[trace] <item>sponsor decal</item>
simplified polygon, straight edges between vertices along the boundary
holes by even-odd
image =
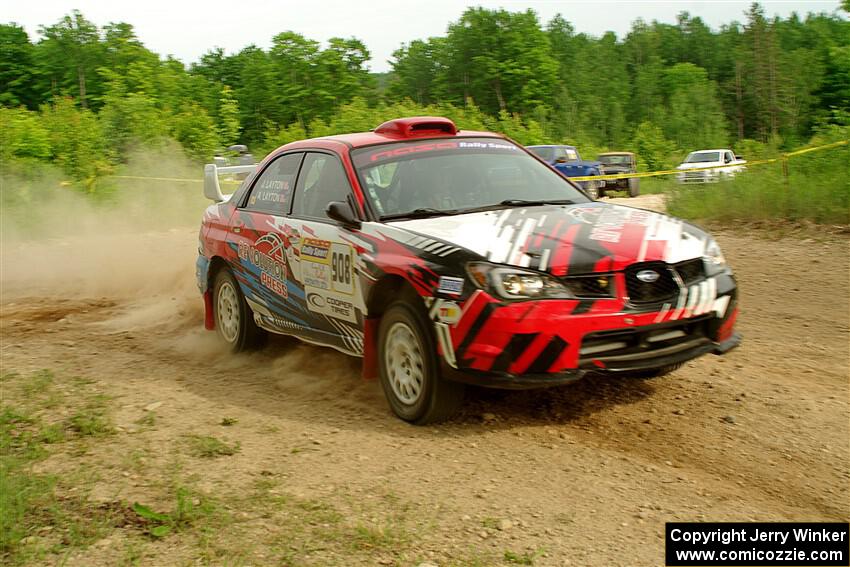
[[[324,290],[329,290],[331,286],[331,271],[329,265],[321,263],[309,261],[305,261],[302,266],[302,271],[303,285],[318,288]]]
[[[307,308],[313,312],[322,314],[335,319],[340,319],[352,323],[356,323],[356,308],[349,298],[332,294],[322,290],[307,289]]]
[[[613,243],[618,243],[622,235],[622,230],[628,220],[629,215],[628,211],[615,208],[605,209],[599,216],[589,235],[589,239],[594,240]]]
[[[238,255],[241,260],[251,263],[260,270],[260,284],[283,297],[288,297],[288,292],[286,284],[287,274],[285,259],[285,245],[279,234],[269,233],[260,238],[254,243],[240,242],[238,246]]]
[[[441,276],[439,280],[438,292],[454,295],[458,295],[462,294],[464,281],[463,278],[450,277],[446,276]]]
[[[369,161],[373,163],[380,161],[391,160],[402,156],[424,152],[455,149],[478,150],[519,151],[517,147],[511,144],[495,140],[493,141],[466,141],[434,142],[411,145],[405,145],[389,149],[377,151],[369,156]]]
[[[438,321],[451,325],[455,324],[459,321],[461,314],[461,309],[459,305],[452,301],[446,301],[441,303],[437,309],[437,317]]]
[[[374,162],[380,160],[385,160],[407,154],[445,149],[453,149],[458,147],[457,142],[444,142],[440,143],[429,143],[410,146],[404,146],[396,148],[390,150],[380,151],[374,154],[370,157],[370,161]]]
[[[304,238],[302,242],[301,251],[301,255],[304,260],[327,262],[331,243],[328,241],[311,238]]]

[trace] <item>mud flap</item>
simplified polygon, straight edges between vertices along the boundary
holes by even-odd
[[[213,302],[211,290],[207,289],[203,294],[205,315],[204,318],[204,325],[206,330],[215,330],[215,323]]]
[[[364,336],[363,351],[361,375],[364,380],[373,380],[378,378],[377,341],[378,330],[380,322],[380,317],[364,318]]]

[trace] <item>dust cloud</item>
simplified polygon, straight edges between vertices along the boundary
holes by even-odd
[[[105,295],[120,298],[167,294],[184,295],[192,289],[197,232],[204,207],[209,203],[202,197],[202,183],[151,181],[109,178],[92,195],[64,185],[57,171],[47,169],[25,177],[20,173],[7,173],[2,176],[2,208],[0,212],[2,247],[0,283],[4,297],[53,294],[65,298]],[[201,179],[201,169],[164,150],[159,152],[135,153],[122,173],[126,175],[162,176]]]
[[[184,182],[111,178],[92,195],[64,185],[59,170],[49,169],[27,174],[0,172],[0,302],[36,318],[41,311],[70,310],[75,303],[89,312],[93,301],[103,306],[88,331],[107,337],[114,336],[117,349],[129,333],[176,365],[198,363],[232,375],[248,373],[290,395],[319,396],[338,391],[328,383],[343,375],[358,383],[359,361],[330,349],[307,345],[286,337],[273,337],[268,347],[257,353],[235,356],[224,350],[216,334],[203,329],[203,303],[196,286],[195,267],[199,229],[203,211],[211,203],[203,197],[202,169],[170,151],[135,153],[121,170],[121,175],[194,179],[199,181]],[[66,318],[73,323],[76,317],[73,313]]]

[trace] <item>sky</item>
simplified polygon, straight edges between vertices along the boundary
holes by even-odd
[[[76,8],[99,27],[111,22],[131,23],[143,44],[162,56],[173,55],[188,65],[214,47],[222,47],[229,55],[251,44],[267,49],[274,34],[290,30],[323,43],[333,37],[356,37],[365,43],[372,56],[369,66],[375,72],[389,71],[393,51],[403,43],[445,34],[448,24],[458,19],[467,6],[502,8],[512,11],[536,10],[543,25],[559,12],[580,32],[598,36],[610,30],[622,38],[636,19],[675,23],[677,14],[684,11],[702,18],[713,30],[734,20],[742,21],[751,0],[514,0],[468,2],[447,0],[235,0],[228,2],[217,0],[70,0],[0,0],[0,23],[14,22],[24,27],[33,41],[37,41],[39,25],[51,25]],[[802,16],[808,12],[837,12],[840,0],[761,0],[767,15],[786,17],[795,11]]]

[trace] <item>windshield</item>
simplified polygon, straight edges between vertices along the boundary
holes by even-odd
[[[600,155],[597,160],[602,163],[608,165],[631,165],[631,156],[625,155]]]
[[[554,148],[550,147],[529,147],[528,149],[533,153],[545,161],[554,161]]]
[[[720,152],[694,152],[689,154],[684,163],[698,163],[717,162],[721,161]]]
[[[521,201],[567,201],[584,204],[590,200],[556,171],[534,159],[521,148],[506,140],[494,138],[462,138],[450,140],[424,140],[378,145],[352,151],[352,156],[362,187],[380,217],[400,217],[410,213],[421,212],[450,214],[491,207],[496,208],[522,205]]]

